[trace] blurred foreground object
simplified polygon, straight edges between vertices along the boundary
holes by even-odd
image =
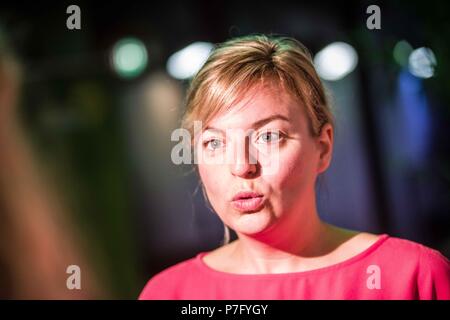
[[[86,258],[81,239],[73,226],[59,196],[46,180],[41,168],[34,160],[31,148],[22,129],[16,108],[20,94],[21,72],[19,64],[5,46],[0,41],[0,206],[0,298],[15,299],[93,299],[103,297],[90,263]],[[65,272],[70,265],[77,265],[80,269],[81,289],[67,289],[67,279],[72,275]]]

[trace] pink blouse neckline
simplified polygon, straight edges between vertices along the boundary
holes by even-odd
[[[217,270],[212,268],[204,262],[203,257],[210,252],[206,251],[198,253],[194,260],[195,264],[199,267],[205,272],[215,276],[228,277],[238,277],[243,278],[243,277],[259,279],[264,278],[271,278],[286,277],[299,276],[310,275],[318,273],[322,273],[346,266],[362,259],[367,256],[373,252],[390,237],[388,234],[381,234],[377,240],[371,245],[367,248],[361,252],[347,259],[337,263],[327,266],[315,269],[304,271],[285,273],[261,274],[240,274]]]

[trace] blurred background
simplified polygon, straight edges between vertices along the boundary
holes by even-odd
[[[190,79],[204,62],[214,44],[232,37],[256,33],[274,33],[295,37],[310,49],[317,69],[330,93],[337,124],[333,164],[317,186],[320,213],[325,220],[343,227],[378,233],[385,233],[423,243],[450,257],[450,86],[450,5],[445,1],[345,1],[275,1],[269,2],[168,0],[163,2],[143,1],[73,1],[43,2],[1,1],[0,13],[0,298],[106,298],[135,299],[149,278],[166,267],[220,245],[223,237],[223,224],[205,204],[197,176],[188,168],[174,165],[171,160],[171,132],[179,126],[185,91]],[[80,265],[82,290],[67,290],[67,265]],[[380,7],[381,29],[369,29],[366,23],[371,14],[365,10],[374,3]],[[72,12],[65,11],[75,3],[81,10],[81,29],[68,29],[66,23]]]

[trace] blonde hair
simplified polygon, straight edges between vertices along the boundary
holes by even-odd
[[[315,70],[310,53],[300,42],[292,38],[262,35],[250,35],[229,40],[217,46],[213,51],[204,65],[192,80],[187,93],[185,105],[185,112],[182,119],[182,127],[190,131],[193,138],[193,121],[202,121],[204,126],[217,114],[232,107],[252,89],[259,85],[269,84],[279,86],[305,107],[312,135],[318,136],[326,123],[334,124],[332,113],[321,81]]]
[[[298,101],[300,105],[304,107],[309,121],[310,131],[313,136],[320,135],[322,127],[329,122],[334,128],[334,122],[330,106],[327,101],[325,90],[320,79],[315,70],[310,53],[300,42],[292,38],[262,35],[250,35],[229,40],[217,46],[191,82],[186,96],[185,109],[181,126],[189,131],[191,135],[191,146],[194,147],[194,121],[202,121],[202,127],[207,125],[212,118],[219,113],[234,106],[253,89],[261,85],[271,85],[286,91],[290,96]],[[223,244],[227,244],[230,240],[230,233],[228,227],[224,224],[225,230]],[[202,185],[203,193],[207,205],[212,210],[202,183],[198,182]]]

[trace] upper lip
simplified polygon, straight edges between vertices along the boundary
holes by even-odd
[[[237,193],[236,193],[232,199],[232,201],[236,201],[236,200],[248,198],[259,197],[263,196],[262,194],[252,191],[242,191]]]

